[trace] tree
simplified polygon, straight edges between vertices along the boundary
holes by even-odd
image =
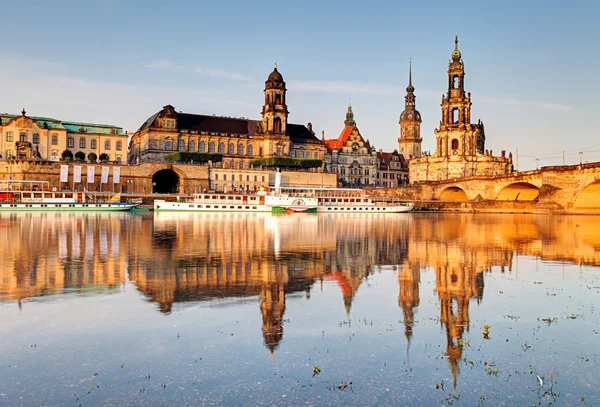
[[[97,156],[94,152],[92,152],[87,155],[88,162],[94,162],[96,161],[98,157]]]
[[[62,159],[65,161],[69,161],[73,159],[73,153],[69,150],[64,150],[61,155]]]
[[[100,154],[99,159],[101,162],[105,162],[109,160],[109,155],[105,153],[101,153],[103,154]]]
[[[84,161],[85,159],[85,153],[79,151],[75,154],[75,158],[79,161]]]

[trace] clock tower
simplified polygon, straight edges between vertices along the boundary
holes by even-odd
[[[416,97],[414,94],[414,88],[412,84],[412,59],[409,66],[409,83],[406,89],[405,104],[405,108],[400,116],[399,123],[400,125],[399,152],[408,160],[421,157],[421,147],[422,139],[420,136],[420,126],[422,122],[420,112],[416,108]]]

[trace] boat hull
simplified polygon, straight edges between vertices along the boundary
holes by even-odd
[[[350,205],[346,206],[340,205],[333,205],[329,206],[320,206],[317,208],[319,213],[325,212],[330,213],[403,213],[411,211],[414,207],[411,205],[405,205],[407,206],[399,205]]]
[[[40,202],[2,202],[0,205],[0,212],[9,212],[20,211],[18,212],[30,211],[41,212],[39,211],[56,212],[117,212],[130,211],[140,205],[142,202],[128,203],[113,203],[109,202],[97,203],[84,202],[70,203],[60,202],[62,203]]]

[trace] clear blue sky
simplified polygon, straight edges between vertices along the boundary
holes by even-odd
[[[346,108],[351,98],[359,130],[375,147],[390,151],[396,148],[399,134],[398,117],[403,109],[409,58],[413,57],[413,82],[422,118],[423,150],[435,150],[433,130],[439,123],[441,94],[447,89],[446,67],[453,47],[454,33],[458,31],[466,71],[465,88],[473,94],[472,120],[482,119],[486,125],[487,147],[495,152],[520,150],[520,169],[535,167],[536,156],[542,165],[560,164],[561,150],[566,150],[567,163],[579,162],[578,151],[584,151],[584,161],[600,161],[600,138],[595,119],[600,112],[600,27],[600,3],[576,1],[429,2],[225,1],[170,2],[166,1],[113,1],[90,2],[74,1],[38,2],[26,1],[4,2],[0,35],[4,39],[0,67],[0,111],[15,113],[26,107],[28,114],[72,120],[112,123],[134,132],[147,117],[169,103],[184,112],[260,118],[264,82],[276,61],[288,85],[288,105],[292,124],[312,122],[318,135],[324,129],[328,138],[337,137],[342,129]]]

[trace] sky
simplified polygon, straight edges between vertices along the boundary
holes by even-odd
[[[457,31],[465,69],[465,89],[472,94],[472,121],[483,120],[486,131],[486,147],[498,156],[501,150],[519,154],[519,170],[535,168],[537,157],[540,166],[561,164],[564,150],[566,164],[577,164],[583,151],[583,161],[600,161],[600,138],[595,120],[600,112],[600,46],[600,2],[584,1],[444,1],[276,1],[94,1],[9,1],[2,6],[0,73],[0,112],[17,113],[24,107],[29,115],[76,121],[114,124],[134,133],[147,118],[169,103],[182,112],[260,119],[265,81],[276,62],[288,88],[289,123],[312,124],[318,138],[324,130],[327,139],[340,135],[348,104],[352,105],[359,130],[378,150],[391,151],[398,148],[399,127],[398,118],[404,107],[410,57],[413,62],[413,83],[422,119],[423,151],[435,152],[434,129],[439,125],[441,96],[447,89],[447,67]]]

